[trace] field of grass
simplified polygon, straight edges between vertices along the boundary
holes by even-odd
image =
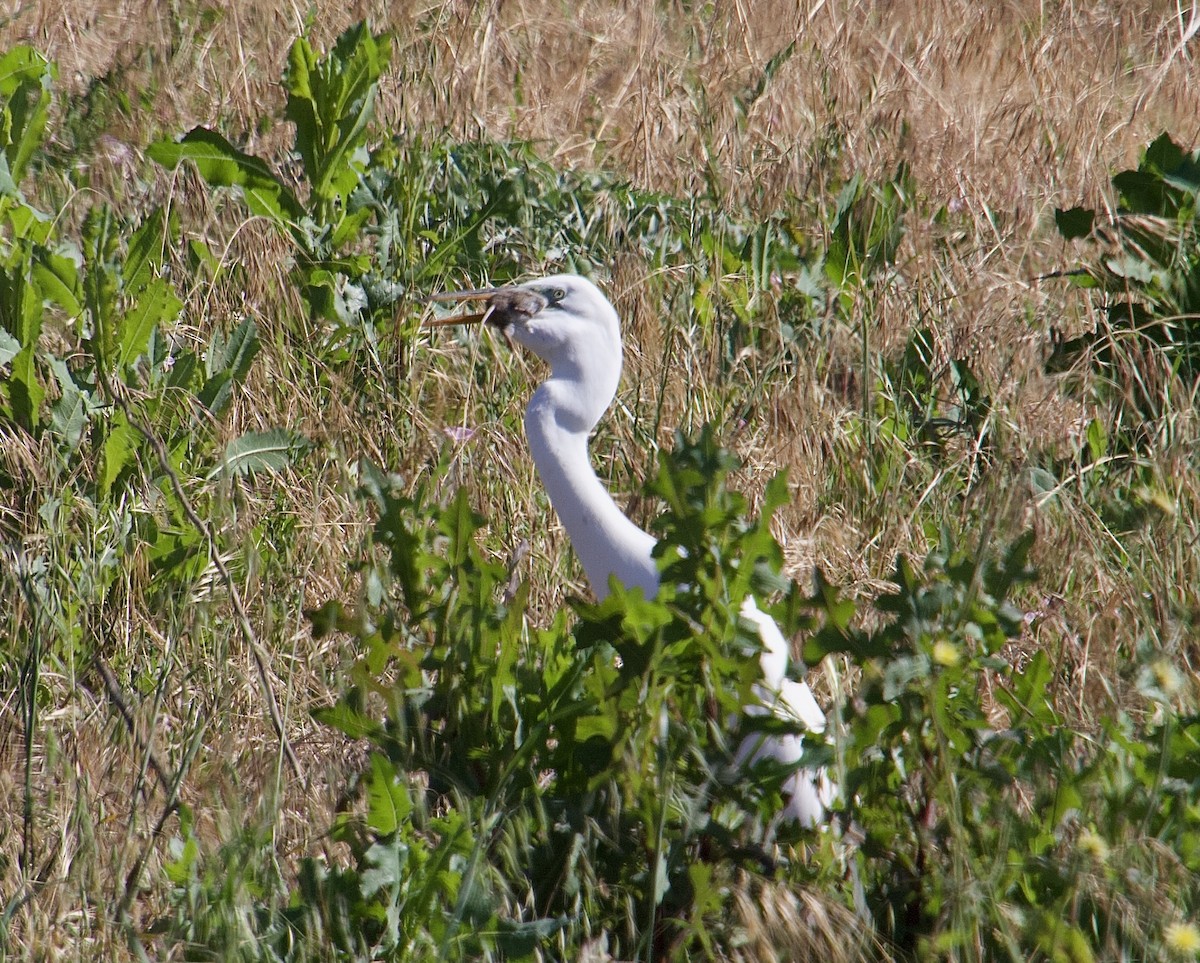
[[[345,3],[40,0],[6,5],[0,22],[0,695],[0,957],[24,960],[628,959],[1135,960],[1200,958],[1200,84],[1200,7],[1177,2],[654,2]],[[592,439],[593,462],[634,519],[713,567],[658,604],[619,597],[597,608],[527,457],[520,416],[542,369],[489,333],[419,329],[427,294],[565,271],[594,277],[621,313],[627,356],[617,402]],[[771,824],[780,773],[753,789],[728,778],[721,722],[754,664],[726,607],[748,591],[753,566],[782,573],[769,597],[833,722],[821,755],[845,790],[830,828],[814,833]],[[691,644],[698,625],[722,645]]]

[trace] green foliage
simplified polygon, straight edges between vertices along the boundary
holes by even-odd
[[[933,329],[921,327],[911,333],[900,358],[882,360],[868,418],[854,420],[849,437],[862,448],[866,466],[871,470],[861,478],[864,497],[893,507],[897,493],[924,490],[936,479],[943,491],[964,492],[976,481],[981,463],[992,449],[992,401],[967,358],[953,358],[944,362],[937,354]],[[952,457],[954,453],[965,451],[966,457]]]
[[[331,907],[346,899],[350,933],[375,933],[375,950],[392,959],[431,953],[524,955],[538,946],[570,959],[586,940],[606,934],[612,951],[624,956],[686,955],[694,947],[729,938],[722,900],[737,872],[779,872],[790,860],[778,843],[800,839],[798,828],[772,822],[786,769],[763,764],[749,780],[732,764],[737,741],[749,731],[794,732],[783,720],[736,723],[759,672],[756,630],[737,618],[738,605],[752,591],[786,590],[776,613],[788,631],[800,620],[796,590],[779,577],[780,552],[769,530],[770,512],[787,497],[782,478],[772,485],[763,519],[747,524],[744,500],[726,489],[723,480],[736,463],[705,433],[694,445],[681,440],[649,486],[668,506],[660,522],[664,589],[653,602],[617,586],[600,606],[576,602],[573,629],[563,613],[545,630],[530,630],[524,619],[525,588],[512,588],[506,569],[481,555],[465,490],[440,507],[422,486],[412,498],[398,494],[387,477],[365,466],[363,491],[379,512],[374,536],[385,557],[365,571],[364,597],[356,611],[331,602],[312,615],[315,630],[351,631],[362,654],[345,697],[316,716],[374,749],[364,778],[365,814],[336,831],[352,845],[357,865],[322,876],[322,897],[309,902],[328,933]],[[376,864],[384,851],[390,871],[382,881]]]
[[[342,34],[327,57],[321,61],[305,38],[298,39],[290,48],[285,83],[288,93],[286,116],[296,127],[295,149],[300,157],[311,192],[310,203],[317,224],[332,224],[331,215],[336,207],[345,205],[360,179],[354,156],[360,148],[373,115],[378,81],[390,58],[390,41],[386,34],[374,36],[362,22]],[[360,213],[337,224],[330,242],[335,251],[343,240],[355,234],[366,214]]]
[[[1200,840],[1200,771],[1193,765],[1197,721],[1176,716],[1173,703],[1181,688],[1160,659],[1142,672],[1144,692],[1156,691],[1164,721],[1137,723],[1127,714],[1104,720],[1099,737],[1071,730],[1054,707],[1055,672],[1045,651],[1012,660],[1028,623],[1009,598],[1032,575],[1026,564],[1033,538],[1025,535],[993,559],[986,553],[973,558],[946,538],[919,573],[901,558],[893,576],[894,588],[874,603],[885,624],[866,633],[848,624],[845,601],[821,582],[814,601],[825,614],[824,625],[806,643],[807,659],[845,652],[862,668],[862,679],[845,711],[845,815],[864,837],[854,857],[863,900],[875,927],[901,959],[1135,959],[1159,935],[1154,880],[1169,879],[1181,916],[1195,911],[1200,893],[1191,869]],[[1156,688],[1164,678],[1171,696]]]
[[[906,165],[901,165],[891,180],[875,184],[868,183],[859,175],[854,175],[844,186],[839,194],[824,263],[826,274],[842,294],[845,307],[849,305],[848,299],[852,288],[862,285],[874,272],[890,268],[894,263],[905,232],[903,217],[913,191],[912,179]]]
[[[197,127],[180,140],[154,143],[147,153],[164,167],[190,161],[210,187],[238,187],[251,213],[268,218],[294,245],[298,283],[313,315],[333,324],[320,347],[324,358],[348,361],[365,349],[371,353],[391,330],[399,301],[413,292],[422,295],[449,275],[487,276],[497,283],[533,272],[561,271],[590,274],[629,253],[653,267],[702,265],[692,304],[701,329],[715,327],[731,364],[745,345],[757,343],[766,315],[767,294],[785,278],[794,280],[779,327],[786,341],[799,340],[824,309],[824,284],[817,264],[790,213],[762,219],[731,216],[716,205],[640,189],[610,174],[561,171],[542,159],[530,143],[463,143],[391,140],[367,149],[378,82],[390,55],[390,41],[361,24],[346,31],[322,58],[303,37],[292,44],[284,84],[288,92],[287,118],[296,125],[292,152],[299,160],[304,184],[292,186],[266,160],[244,153],[215,131]],[[862,239],[872,264],[894,247],[896,225],[842,230],[848,239]],[[871,201],[860,184],[842,216],[847,226]],[[890,217],[899,209],[892,186],[870,194]]]
[[[267,161],[239,150],[216,131],[197,127],[178,141],[159,141],[148,148],[149,157],[169,168],[188,160],[211,187],[238,187],[252,214],[265,217],[292,242],[296,252],[298,281],[315,317],[351,322],[361,306],[355,288],[347,289],[370,268],[366,258],[355,252],[355,243],[370,212],[362,208],[351,210],[350,196],[359,183],[367,156],[364,145],[379,79],[390,58],[390,42],[386,34],[374,35],[362,23],[347,30],[322,60],[305,38],[298,38],[291,47],[284,81],[288,92],[287,117],[295,126],[293,150],[300,160],[308,195],[303,201]]]
[[[140,605],[152,610],[166,630],[188,610],[190,590],[209,564],[214,544],[195,523],[212,491],[205,478],[279,466],[302,445],[292,438],[287,451],[250,450],[257,437],[232,441],[217,468],[220,423],[230,410],[235,385],[245,379],[258,348],[256,325],[243,320],[227,338],[215,330],[207,343],[179,333],[182,303],[169,279],[180,234],[176,219],[160,208],[126,219],[102,203],[87,209],[80,222],[68,211],[42,212],[21,191],[34,170],[53,168],[44,155],[55,70],[43,57],[22,46],[0,57],[0,367],[0,431],[6,456],[0,464],[4,510],[0,515],[0,592],[9,602],[5,633],[14,643],[0,651],[0,672],[17,693],[26,757],[23,854],[27,868],[46,854],[37,852],[34,816],[41,799],[32,777],[33,754],[44,736],[45,676],[63,679],[68,690],[91,687],[97,665],[112,654],[114,630]],[[119,669],[145,681],[155,670],[137,664]],[[148,586],[136,586],[140,572]]]
[[[768,884],[849,911],[892,959],[1159,959],[1171,954],[1168,924],[1200,914],[1200,733],[1183,676],[1151,642],[1128,639],[1127,698],[1117,712],[1095,707],[1087,729],[1067,717],[1078,681],[1015,605],[1030,598],[1027,537],[999,552],[948,529],[922,567],[899,558],[890,588],[866,615],[821,576],[807,599],[785,578],[769,522],[788,490],[775,479],[757,522],[724,483],[735,462],[706,433],[661,459],[646,495],[657,507],[664,589],[652,602],[617,587],[600,606],[577,600],[541,627],[527,613],[529,589],[489,555],[469,495],[444,496],[450,458],[417,490],[363,462],[359,502],[375,520],[356,602],[331,601],[310,614],[314,635],[338,631],[355,649],[342,697],[314,714],[328,732],[359,744],[363,765],[345,786],[321,850],[284,853],[274,811],[240,822],[168,802],[158,828],[180,820],[160,873],[125,861],[127,897],[148,887],[161,914],[147,933],[117,911],[134,951],[191,959],[266,960],[509,958],[727,958],[745,950],[734,899]],[[77,718],[53,700],[66,688],[93,698],[100,655],[135,692],[134,714],[153,723],[167,686],[200,692],[190,751],[199,751],[208,723],[207,668],[225,660],[226,604],[211,588],[214,557],[253,569],[221,527],[247,485],[265,486],[309,447],[295,431],[266,427],[228,438],[239,395],[263,348],[254,319],[214,324],[181,303],[185,271],[217,272],[205,244],[184,238],[173,210],[123,202],[55,210],[34,174],[71,166],[45,157],[55,69],[22,46],[0,57],[0,542],[6,615],[0,674],[11,683],[25,764],[23,837],[0,860],[36,884],[9,897],[0,932],[8,940],[22,906],[79,884],[87,854],[43,847],[44,771],[54,772],[47,717]],[[321,329],[299,344],[323,373],[408,335],[396,309],[453,275],[501,281],[551,269],[593,274],[628,256],[645,265],[665,316],[711,355],[722,391],[752,367],[755,384],[714,400],[717,415],[733,421],[827,343],[825,325],[861,318],[863,407],[838,429],[867,455],[853,467],[876,494],[925,489],[957,435],[990,454],[993,402],[972,363],[936,357],[933,328],[917,323],[901,357],[875,359],[868,332],[872,293],[897,271],[913,184],[904,166],[888,182],[844,181],[820,251],[799,200],[770,212],[645,190],[612,173],[558,170],[530,144],[379,139],[372,113],[391,42],[359,24],[320,56],[304,38],[292,45],[284,78],[292,156],[267,162],[205,128],[149,149],[158,164],[191,163],[210,188],[231,188],[294,247],[296,285]],[[1196,158],[1163,136],[1113,182],[1121,209],[1111,225],[1079,207],[1055,216],[1063,237],[1085,241],[1092,260],[1075,280],[1104,294],[1107,326],[1062,349],[1087,349],[1118,420],[1095,416],[1075,465],[1084,502],[1118,535],[1167,510],[1150,469],[1119,476],[1112,464],[1149,446],[1127,423],[1159,418],[1165,396],[1144,359],[1154,357],[1190,386],[1197,375]],[[789,732],[785,721],[741,717],[759,670],[756,634],[736,614],[750,592],[817,658],[849,669],[850,695],[836,704],[829,745],[808,738],[806,764],[831,766],[843,792],[828,829],[812,833],[775,821],[785,770],[766,762],[748,774],[733,763],[743,736]],[[272,543],[297,516],[276,485],[281,511],[239,527],[258,563],[289,565]],[[194,659],[178,674],[171,653],[113,644],[110,629],[144,622]],[[735,97],[744,116],[797,49],[789,43]],[[173,756],[184,720],[172,719],[158,746],[179,786],[204,796]],[[1040,495],[1060,487],[1059,475],[1036,469],[1028,477]],[[108,893],[71,919],[103,917]],[[269,624],[276,610],[269,599],[250,618]],[[140,836],[140,795],[125,836]]]
[[[1056,212],[1056,225],[1065,239],[1085,238],[1094,252],[1091,263],[1071,275],[1076,284],[1104,292],[1108,325],[1057,346],[1051,365],[1064,368],[1087,350],[1093,365],[1131,392],[1139,415],[1154,418],[1162,411],[1162,397],[1152,388],[1139,390],[1139,379],[1116,365],[1122,349],[1135,354],[1152,348],[1162,352],[1174,370],[1190,384],[1200,375],[1200,151],[1186,152],[1165,132],[1144,150],[1137,168],[1121,171],[1111,178],[1118,211],[1110,223],[1097,224],[1094,210],[1079,208]]]
[[[203,859],[194,831],[195,817],[187,806],[180,807],[180,835],[172,839],[163,871],[172,885],[170,916],[158,923],[159,930],[170,931],[186,948],[186,960],[238,963],[272,963],[291,958],[290,950],[295,944],[296,933],[286,915],[269,912],[269,898],[285,891],[270,836],[250,827],[237,831],[223,844],[215,858]]]
[[[31,159],[41,147],[52,98],[52,84],[55,74],[54,66],[30,47],[17,46],[0,58],[0,96],[4,103],[0,116],[0,145],[4,153],[0,160],[0,196],[23,202],[20,185]]]
[[[782,478],[771,484],[761,520],[745,523],[745,502],[723,485],[735,462],[707,433],[664,457],[647,490],[665,507],[658,522],[663,586],[655,601],[615,585],[603,604],[573,603],[574,626],[563,612],[543,631],[525,623],[525,589],[478,548],[479,520],[462,491],[439,505],[426,484],[407,497],[393,479],[364,464],[361,488],[378,517],[357,606],[330,602],[310,615],[315,633],[348,632],[361,653],[344,697],[315,716],[371,750],[356,790],[360,804],[336,820],[332,837],[349,845],[350,864],[305,861],[293,895],[275,902],[303,948],[324,940],[352,958],[574,957],[602,934],[611,952],[625,958],[678,958],[727,952],[741,938],[726,909],[734,888],[752,877],[814,887],[858,910],[896,959],[1129,959],[1160,939],[1157,889],[1167,879],[1182,917],[1200,907],[1200,770],[1195,765],[1200,723],[1175,713],[1182,680],[1147,649],[1138,684],[1160,711],[1151,722],[1125,714],[1103,720],[1096,734],[1072,731],[1055,707],[1056,676],[1047,653],[1021,654],[1030,621],[1011,601],[1030,580],[1028,534],[1000,552],[964,552],[949,534],[918,571],[902,557],[869,630],[856,627],[855,607],[819,576],[809,599],[779,575],[780,552],[768,528],[772,510],[788,496]],[[846,655],[862,672],[853,697],[843,706],[837,750],[840,809],[819,839],[773,819],[786,773],[768,763],[747,774],[732,763],[746,733],[787,731],[778,719],[738,719],[758,674],[757,638],[735,613],[750,592],[778,599],[771,611],[785,632],[806,631],[806,659]],[[807,765],[834,764],[834,755],[810,737]]]
[[[175,470],[197,467],[213,458],[214,421],[227,411],[233,385],[245,378],[258,347],[255,325],[247,319],[226,339],[217,331],[202,363],[198,353],[175,347],[170,332],[183,306],[165,275],[167,263],[180,237],[175,218],[156,208],[135,224],[124,223],[108,207],[96,206],[85,217],[79,239],[56,237],[56,221],[27,204],[15,183],[0,195],[0,221],[6,233],[0,252],[0,355],[9,366],[9,375],[0,385],[0,417],[36,439],[49,438],[59,461],[53,468],[67,475],[78,465],[94,466],[95,472],[80,493],[98,503],[113,497],[139,464],[154,463],[143,431],[148,428],[171,454]],[[1,125],[7,141],[4,176],[19,178],[42,143],[53,68],[28,48],[18,48],[0,60],[0,93],[6,96]],[[80,349],[64,357],[48,350],[41,335],[49,317],[69,328]]]

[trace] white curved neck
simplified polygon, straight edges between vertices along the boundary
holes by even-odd
[[[589,392],[572,379],[552,376],[534,394],[526,410],[525,425],[531,454],[552,504],[568,534],[597,598],[603,600],[608,594],[609,575],[613,575],[627,588],[641,587],[648,598],[657,593],[658,571],[651,554],[656,539],[637,527],[620,510],[591,467],[587,444],[588,432],[595,422],[579,409],[578,400]]]

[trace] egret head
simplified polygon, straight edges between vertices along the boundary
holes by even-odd
[[[454,292],[435,296],[435,300],[487,299],[487,309],[479,314],[442,319],[428,323],[439,324],[485,322],[502,330],[507,337],[550,363],[552,380],[570,383],[571,390],[578,392],[580,408],[598,418],[614,397],[619,380],[622,355],[620,327],[615,309],[594,283],[582,277],[573,275],[553,275],[510,287]]]

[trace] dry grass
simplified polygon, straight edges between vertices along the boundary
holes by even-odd
[[[797,574],[817,564],[870,595],[899,551],[925,551],[918,505],[1035,525],[1049,610],[1033,643],[1057,654],[1065,701],[1081,719],[1125,691],[1121,663],[1140,636],[1168,643],[1188,673],[1199,655],[1173,611],[1197,612],[1200,497],[1188,452],[1196,437],[1195,418],[1181,402],[1175,440],[1157,454],[1173,509],[1139,534],[1110,532],[1076,489],[1040,506],[1020,484],[1022,468],[1040,456],[1070,457],[1091,410],[1067,403],[1041,365],[1051,326],[1074,333],[1096,321],[1084,298],[1036,277],[1073,259],[1049,227],[1054,207],[1104,202],[1109,173],[1165,128],[1187,146],[1200,140],[1200,96],[1194,46],[1180,46],[1189,13],[1172,2],[805,2],[725,0],[715,3],[447,2],[318,4],[314,30],[319,45],[362,17],[394,30],[397,48],[378,111],[400,136],[526,138],[561,165],[615,169],[641,185],[679,194],[713,190],[731,209],[800,206],[810,216],[849,171],[885,177],[906,161],[918,190],[896,282],[873,292],[866,323],[875,352],[895,351],[918,323],[933,326],[944,359],[968,357],[994,398],[998,468],[963,500],[913,466],[914,490],[875,491],[861,483],[862,453],[847,431],[858,400],[843,382],[861,350],[856,331],[837,331],[808,364],[796,367],[730,441],[748,461],[745,488],[757,498],[769,470],[788,467],[796,499],[780,517],[780,537]],[[264,325],[266,350],[226,429],[231,435],[284,422],[320,442],[314,468],[230,495],[226,537],[256,561],[237,570],[258,634],[273,649],[275,685],[306,779],[282,769],[248,646],[237,636],[210,652],[188,648],[195,629],[225,603],[219,579],[197,599],[189,621],[165,625],[144,608],[146,571],[125,572],[128,621],[103,654],[136,698],[137,738],[129,735],[92,676],[46,677],[41,742],[29,752],[37,849],[33,864],[20,866],[25,755],[14,695],[0,703],[0,892],[31,894],[12,914],[10,951],[24,959],[120,958],[129,953],[107,910],[126,896],[126,877],[139,855],[149,860],[129,903],[135,922],[148,922],[160,908],[164,841],[155,837],[170,797],[143,766],[147,744],[185,774],[179,790],[209,839],[227,838],[239,821],[271,820],[282,860],[319,847],[336,791],[356,763],[305,711],[335,691],[349,653],[311,639],[300,610],[356,591],[346,569],[366,531],[345,465],[362,453],[414,479],[422,477],[443,441],[441,427],[471,421],[494,386],[454,382],[431,357],[481,349],[440,344],[409,373],[414,405],[400,409],[386,384],[365,419],[350,387],[287,339],[303,312],[286,280],[286,252],[261,224],[242,221],[236,205],[214,206],[194,183],[155,172],[140,153],[151,139],[202,124],[217,126],[256,152],[278,156],[287,131],[257,123],[282,114],[281,74],[288,45],[305,23],[302,4],[45,0],[7,6],[0,47],[28,41],[59,64],[62,120],[76,119],[94,194],[121,208],[172,199],[186,222],[240,271],[224,284],[187,291],[186,322],[197,339],[244,312]],[[603,466],[627,492],[649,468],[651,455],[633,420],[665,384],[660,437],[720,414],[721,390],[702,336],[665,327],[644,265],[615,264],[611,286],[631,342],[620,403],[597,444]],[[498,552],[529,540],[538,612],[583,589],[522,450],[515,397],[505,419],[485,423],[455,455],[453,476],[473,484],[495,524],[491,536]],[[37,483],[38,454],[5,437],[0,457]],[[277,542],[254,543],[254,524],[281,506],[290,528]],[[0,529],[32,532],[20,500],[0,507]],[[750,103],[766,62],[794,39],[795,50]],[[94,541],[105,538],[103,518],[80,522]],[[82,120],[87,92],[105,91]],[[944,205],[953,212],[946,225],[930,219]],[[230,812],[230,826],[212,823],[212,812]],[[666,360],[688,376],[663,377]],[[772,358],[746,358],[766,371]]]

